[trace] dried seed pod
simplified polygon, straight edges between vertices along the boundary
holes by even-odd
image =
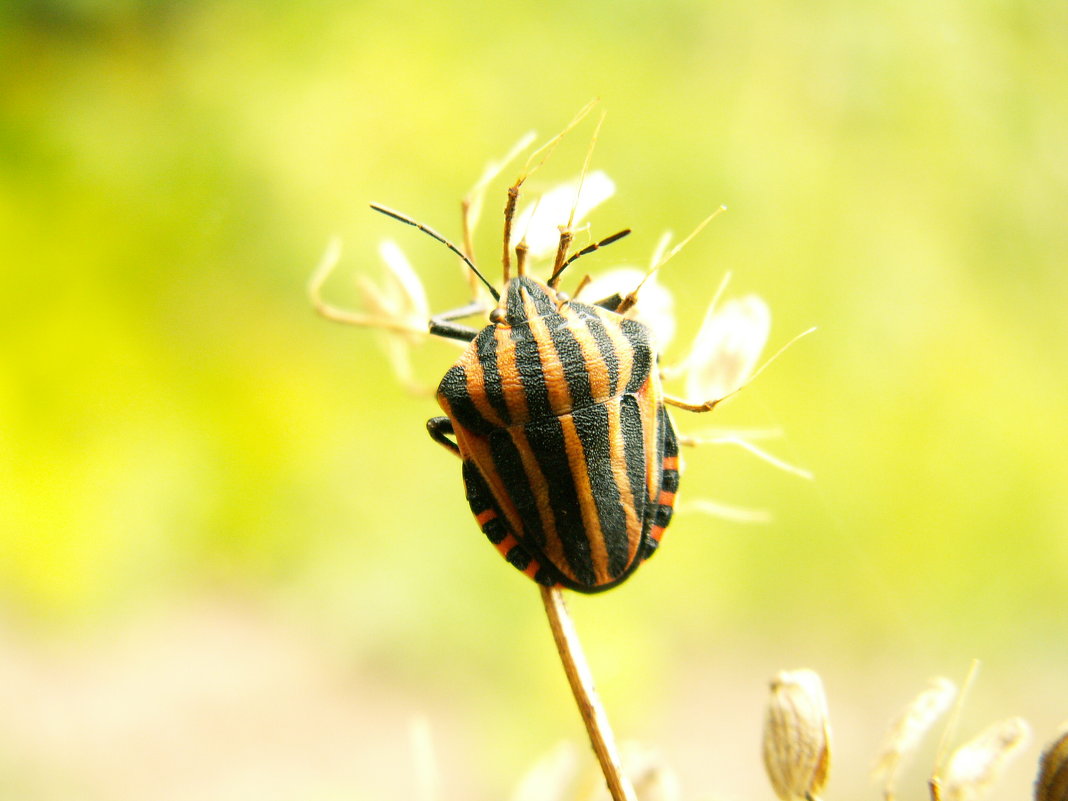
[[[813,670],[781,671],[771,683],[771,695],[766,714],[763,745],[763,758],[772,788],[782,801],[800,801],[817,797],[827,781],[830,762],[830,731],[827,704],[821,680]]]
[[[1039,771],[1035,785],[1034,801],[1068,801],[1068,724],[1064,724],[1059,735],[1047,748],[1042,755],[1039,764]]]
[[[972,740],[959,747],[950,757],[943,776],[939,777],[943,801],[974,801],[998,779],[1007,763],[1029,742],[1030,728],[1022,718],[1016,717],[991,725]]]

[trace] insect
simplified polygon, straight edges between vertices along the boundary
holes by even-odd
[[[544,282],[528,274],[526,242],[515,244],[515,274],[511,271],[512,231],[518,194],[528,172],[509,188],[504,216],[503,287],[500,293],[476,266],[471,250],[469,205],[465,204],[463,250],[424,223],[376,203],[371,208],[422,231],[450,249],[488,290],[494,304],[475,302],[429,319],[429,334],[466,343],[464,352],[441,380],[435,396],[444,414],[426,422],[430,436],[462,460],[462,476],[470,508],[481,530],[508,562],[539,584],[594,594],[618,585],[657,549],[673,513],[680,475],[679,442],[667,404],[697,412],[710,411],[721,399],[692,403],[664,393],[657,349],[650,329],[629,314],[637,301],[637,289],[585,304],[557,288],[562,274],[574,261],[631,233],[627,229],[571,253],[572,225],[562,226],[552,270]],[[488,312],[487,325],[475,329],[457,321]]]
[[[595,593],[620,583],[655,550],[671,517],[679,477],[677,437],[665,407],[652,338],[645,325],[617,314],[621,298],[591,305],[574,301],[550,284],[520,273],[507,283],[499,305],[490,312],[490,324],[477,332],[454,332],[470,340],[470,346],[440,382],[436,397],[445,415],[428,420],[430,436],[461,457],[468,503],[480,527],[506,560],[539,583]]]

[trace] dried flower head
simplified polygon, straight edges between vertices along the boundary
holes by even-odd
[[[1046,749],[1040,758],[1039,771],[1035,785],[1034,801],[1068,801],[1068,723],[1062,727],[1060,734]]]
[[[609,801],[609,794],[602,775],[589,755],[570,742],[562,742],[538,760],[524,775],[511,795],[511,801]],[[635,801],[679,801],[681,796],[676,775],[657,752],[635,742],[625,742],[621,748],[622,768],[634,791]]]
[[[941,786],[942,801],[975,801],[999,778],[1005,767],[1026,745],[1030,737],[1030,728],[1022,718],[1015,717],[991,725],[970,741],[959,747],[950,757],[943,775],[935,778]]]
[[[830,736],[829,717],[826,698],[820,678],[813,670],[781,671],[771,683],[771,695],[766,714],[763,745],[763,760],[773,789],[782,801],[800,801],[817,797],[827,781],[830,763]]]
[[[904,760],[915,751],[921,739],[931,727],[950,707],[957,695],[956,684],[945,678],[931,679],[929,686],[912,700],[899,717],[890,727],[884,745],[873,770],[873,777],[884,779],[884,795],[889,798],[893,796],[893,786],[899,769]]]

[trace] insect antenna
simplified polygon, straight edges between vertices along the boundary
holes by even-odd
[[[474,259],[473,233],[481,213],[486,186],[498,176],[505,166],[531,145],[537,135],[531,130],[517,142],[500,161],[489,163],[480,178],[462,200],[463,240],[464,251],[470,258]],[[468,273],[471,285],[472,296],[475,296],[477,279],[473,273]]]
[[[520,175],[508,189],[504,217],[503,248],[502,259],[504,282],[510,280],[511,264],[511,249],[512,227],[520,189],[524,182],[549,159],[556,147],[566,134],[576,126],[598,103],[598,99],[594,98],[583,107],[561,132],[532,152],[529,156]],[[543,154],[542,159],[535,164],[535,159]]]
[[[623,238],[631,233],[631,229],[625,229],[583,248],[572,255],[563,263],[559,269],[554,272],[548,282],[548,286],[555,288],[563,271],[576,260],[582,256],[594,252],[600,248],[613,243]]]
[[[676,245],[647,271],[645,276],[636,288],[623,298],[622,302],[616,311],[621,314],[632,308],[637,302],[637,295],[644,283],[662,267],[711,222],[717,216],[727,210],[726,206],[721,205],[718,209],[706,218],[684,239]]]
[[[573,225],[581,195],[599,133],[607,112],[602,112],[591,137],[580,175],[574,202],[566,225],[561,227],[557,251],[554,261],[552,275],[553,279],[563,270],[567,253],[574,236]],[[549,285],[553,286],[552,280]]]
[[[499,293],[478,269],[470,258],[461,250],[451,242],[433,229],[401,213],[376,203],[370,203],[371,208],[394,219],[414,227],[443,244],[462,259],[471,270],[485,285],[495,301],[499,301],[500,297]]]

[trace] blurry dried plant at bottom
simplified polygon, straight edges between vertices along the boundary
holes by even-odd
[[[1030,738],[1030,726],[1021,718],[1015,717],[991,725],[970,741],[959,747],[951,756],[943,773],[932,778],[932,787],[937,789],[933,793],[942,801],[973,801],[981,797],[1001,775],[1005,767],[1026,745]]]
[[[948,679],[939,677],[931,680],[928,687],[913,699],[891,726],[885,739],[883,748],[872,771],[873,777],[884,781],[884,798],[890,801],[894,798],[894,787],[899,770],[905,761],[917,748],[922,738],[950,707],[957,695],[957,686]]]
[[[817,798],[827,781],[830,764],[830,732],[828,708],[821,680],[813,670],[781,671],[773,681],[766,715],[763,742],[763,760],[773,789],[782,801],[803,801]]]
[[[536,762],[521,779],[511,796],[509,801],[609,801],[609,795],[603,778],[595,763],[572,742],[562,742]],[[624,742],[621,747],[623,772],[631,783],[637,801],[680,801],[681,797],[677,776],[657,752],[635,742]]]

